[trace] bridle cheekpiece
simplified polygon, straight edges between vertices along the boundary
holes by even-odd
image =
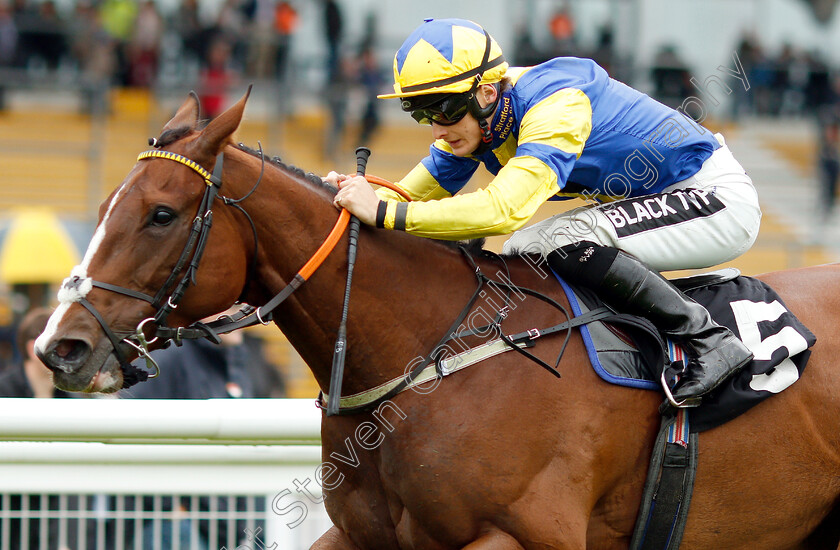
[[[137,380],[126,380],[126,386],[159,374],[159,367],[150,354],[149,346],[160,337],[180,342],[186,328],[182,327],[173,328],[166,326],[166,318],[176,308],[190,284],[195,284],[195,274],[206,244],[209,231],[212,225],[212,205],[220,190],[224,153],[219,153],[212,173],[194,161],[182,155],[168,151],[148,150],[138,156],[138,161],[156,158],[171,160],[188,167],[198,174],[205,182],[204,193],[186,243],[170,275],[155,296],[120,286],[90,279],[92,286],[148,302],[156,311],[154,316],[141,321],[132,334],[122,338],[118,337],[100,314],[84,295],[77,296],[73,299],[88,310],[101,326],[113,346],[115,355],[125,374]],[[121,348],[122,342],[130,345],[144,358],[150,371],[143,371],[130,364]],[[208,337],[218,343],[220,338],[211,330],[203,329],[204,325],[197,322],[194,326],[201,332],[195,338]],[[78,277],[72,277],[64,281],[62,288],[71,292],[79,284]],[[144,330],[148,323],[154,323],[155,331],[151,339],[147,339]],[[183,271],[183,276],[177,280]]]

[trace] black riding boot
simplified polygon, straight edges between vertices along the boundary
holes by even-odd
[[[660,330],[684,346],[689,356],[686,372],[673,393],[675,401],[691,400],[708,393],[741,368],[752,358],[752,354],[730,330],[714,322],[705,308],[685,295],[665,278],[634,257],[617,250],[587,242],[558,250],[548,256],[549,265],[572,282],[594,289],[605,301],[620,311],[645,317]],[[588,274],[587,263],[594,269]]]

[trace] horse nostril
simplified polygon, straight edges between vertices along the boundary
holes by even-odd
[[[69,373],[76,372],[87,360],[90,355],[90,348],[88,344],[81,340],[69,339],[62,339],[53,345],[44,356],[41,357],[42,361],[52,370],[59,370]]]

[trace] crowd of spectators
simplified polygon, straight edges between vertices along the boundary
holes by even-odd
[[[213,118],[229,105],[229,91],[245,80],[272,79],[276,82],[289,82],[291,40],[301,22],[294,2],[282,0],[221,0],[216,11],[200,10],[199,0],[183,0],[164,14],[155,0],[74,0],[71,12],[59,12],[54,0],[0,0],[0,110],[4,109],[4,88],[33,82],[46,75],[70,76],[62,82],[72,82],[80,92],[82,112],[99,113],[108,111],[108,91],[114,87],[148,88],[189,85],[199,93],[204,117]],[[335,0],[318,1],[325,48],[323,101],[328,117],[324,140],[324,156],[335,160],[345,153],[344,141],[368,145],[380,124],[379,105],[374,96],[382,92],[387,80],[377,61],[375,17],[369,13],[359,45],[348,42],[341,5]],[[345,136],[349,89],[358,88],[365,97],[358,118],[360,129],[355,136]]]
[[[828,64],[818,52],[803,51],[785,43],[775,55],[768,52],[756,38],[746,35],[740,41],[735,50],[751,85],[750,92],[738,95],[733,105],[733,118],[746,114],[768,116],[792,116],[813,115],[837,101],[838,97],[835,69]]]
[[[177,58],[177,68],[168,70],[180,84],[187,82],[199,89],[205,88],[209,101],[224,99],[218,88],[233,86],[238,82],[237,75],[259,78],[285,78],[290,40],[298,24],[297,12],[291,2],[280,0],[225,0],[213,19],[205,19],[200,14],[198,0],[182,0],[171,13],[163,14],[155,0],[75,0],[71,12],[60,12],[53,0],[0,0],[0,109],[4,108],[4,85],[36,81],[39,77],[59,73],[65,83],[74,83],[81,93],[83,111],[100,112],[107,110],[107,91],[113,87],[151,88],[161,80],[166,59]]]
[[[532,66],[556,57],[564,56],[585,57],[593,59],[613,77],[622,80],[631,79],[629,60],[625,57],[618,55],[614,47],[614,32],[611,25],[606,24],[598,28],[594,45],[588,47],[582,44],[573,16],[568,7],[561,7],[547,21],[548,39],[542,42],[535,41],[534,34],[528,24],[522,24],[518,27],[514,37],[513,52],[513,63],[518,66]]]
[[[776,53],[768,51],[756,37],[746,34],[732,47],[750,84],[750,90],[735,89],[729,105],[732,120],[747,115],[774,117],[783,116],[821,116],[825,109],[837,103],[840,93],[836,71],[818,52],[808,52],[785,43]],[[664,104],[677,108],[687,98],[697,94],[697,88],[691,82],[691,77],[697,77],[689,63],[683,59],[677,46],[673,44],[663,44],[651,59],[649,68],[644,75],[637,59],[635,66],[614,47],[614,32],[608,24],[599,28],[593,45],[585,46],[581,40],[573,14],[568,5],[562,5],[546,22],[547,40],[535,42],[533,28],[524,22],[516,31],[513,47],[513,63],[520,66],[534,65],[558,56],[575,56],[592,58],[608,71],[610,75],[629,84],[639,86],[646,79],[651,85],[650,94]]]
[[[214,19],[206,22],[200,17],[198,0],[183,0],[171,14],[162,14],[157,3],[151,0],[77,0],[71,13],[59,13],[53,0],[0,0],[0,66],[33,70],[66,67],[87,75],[108,78],[115,85],[145,87],[152,86],[158,70],[165,36],[170,35],[177,39],[177,46],[184,55],[202,66],[208,64],[216,43],[224,41],[232,52],[230,62],[243,73],[260,77],[282,76],[288,52],[289,38],[297,26],[297,13],[290,2],[274,0],[225,0]]]
[[[70,13],[59,12],[54,0],[0,0],[0,68],[22,69],[32,73],[63,68],[80,75],[82,84],[91,89],[104,85],[146,87],[154,85],[165,48],[175,47],[185,62],[200,69],[196,76],[209,79],[209,87],[236,81],[235,76],[283,79],[287,73],[291,37],[300,23],[293,3],[282,0],[225,0],[210,19],[202,18],[198,0],[182,0],[172,12],[164,14],[154,0],[76,0]],[[745,35],[735,49],[752,86],[751,92],[738,95],[732,103],[732,115],[802,115],[834,99],[831,68],[819,55],[786,45],[777,53],[769,54],[755,37]],[[634,79],[613,47],[613,30],[607,25],[598,30],[594,46],[582,47],[573,13],[565,3],[546,21],[547,41],[536,45],[529,25],[522,25],[515,37],[513,62],[518,65],[532,65],[559,55],[590,56],[620,80]],[[653,94],[666,100],[692,93],[687,81],[691,68],[681,63],[673,47],[664,46],[652,63]],[[342,14],[335,0],[321,0],[324,10],[324,35],[328,52],[325,66],[328,81],[339,75],[342,49],[347,47],[342,30]],[[362,44],[358,58],[370,51],[371,44]]]
[[[729,118],[736,122],[747,116],[771,118],[792,117],[811,122],[815,129],[814,170],[818,186],[816,223],[817,233],[821,235],[821,227],[830,221],[835,209],[840,168],[840,78],[836,67],[832,67],[818,52],[799,49],[790,44],[783,44],[775,55],[765,49],[758,39],[748,34],[742,37],[734,50],[733,63],[740,64],[736,69],[745,76],[748,86],[733,86],[729,106]],[[682,60],[673,46],[666,45],[659,52],[652,67],[653,97],[676,109],[685,99],[698,93],[696,86],[691,83],[692,69]],[[795,156],[801,152],[791,151]]]

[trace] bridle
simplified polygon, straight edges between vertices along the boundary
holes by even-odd
[[[138,162],[147,159],[159,158],[174,161],[190,168],[202,178],[205,184],[204,191],[196,216],[193,221],[187,241],[171,273],[154,296],[118,285],[90,279],[92,286],[148,302],[155,311],[155,316],[143,319],[129,336],[121,338],[115,333],[97,310],[84,296],[77,300],[98,322],[114,347],[114,354],[126,375],[131,378],[129,385],[158,375],[159,369],[155,361],[149,354],[149,345],[162,336],[172,339],[178,336],[178,329],[166,326],[166,318],[177,307],[190,284],[195,284],[195,275],[206,245],[212,222],[212,207],[220,189],[224,154],[218,154],[212,174],[194,161],[180,154],[159,150],[149,150],[138,155]],[[129,344],[144,358],[151,372],[143,371],[130,364],[122,350],[121,343]],[[75,290],[83,283],[82,277],[76,276],[64,281],[63,288]],[[151,339],[146,339],[145,326],[151,323],[156,327]],[[210,335],[205,331],[202,336]]]
[[[177,162],[190,168],[202,178],[205,184],[203,195],[186,243],[170,275],[154,296],[117,285],[89,279],[92,286],[148,302],[155,310],[154,316],[143,319],[131,333],[121,338],[115,333],[94,306],[84,296],[77,300],[97,321],[112,344],[125,377],[124,388],[158,375],[159,367],[150,354],[149,346],[159,339],[174,341],[178,346],[183,340],[206,338],[220,344],[219,335],[258,324],[268,324],[273,319],[273,311],[310,277],[330,254],[348,226],[351,217],[349,211],[342,209],[338,219],[326,239],[286,286],[268,302],[258,308],[246,304],[234,315],[225,315],[210,323],[197,322],[187,327],[171,327],[166,325],[167,316],[177,308],[190,284],[196,284],[196,272],[205,249],[212,222],[212,206],[216,198],[221,198],[224,204],[235,207],[245,215],[253,230],[255,247],[253,260],[256,260],[258,241],[256,229],[252,219],[238,203],[250,196],[261,182],[265,160],[260,150],[261,170],[259,178],[249,193],[239,199],[231,199],[218,194],[222,184],[224,153],[218,154],[212,174],[188,157],[168,151],[150,150],[140,154],[137,160],[162,159]],[[143,371],[130,363],[121,349],[121,343],[129,344],[145,360],[149,371]],[[367,176],[370,182],[386,186],[409,198],[402,189],[376,176]],[[64,281],[62,288],[75,290],[85,281],[76,275]],[[155,328],[150,338],[145,337],[147,324]]]

